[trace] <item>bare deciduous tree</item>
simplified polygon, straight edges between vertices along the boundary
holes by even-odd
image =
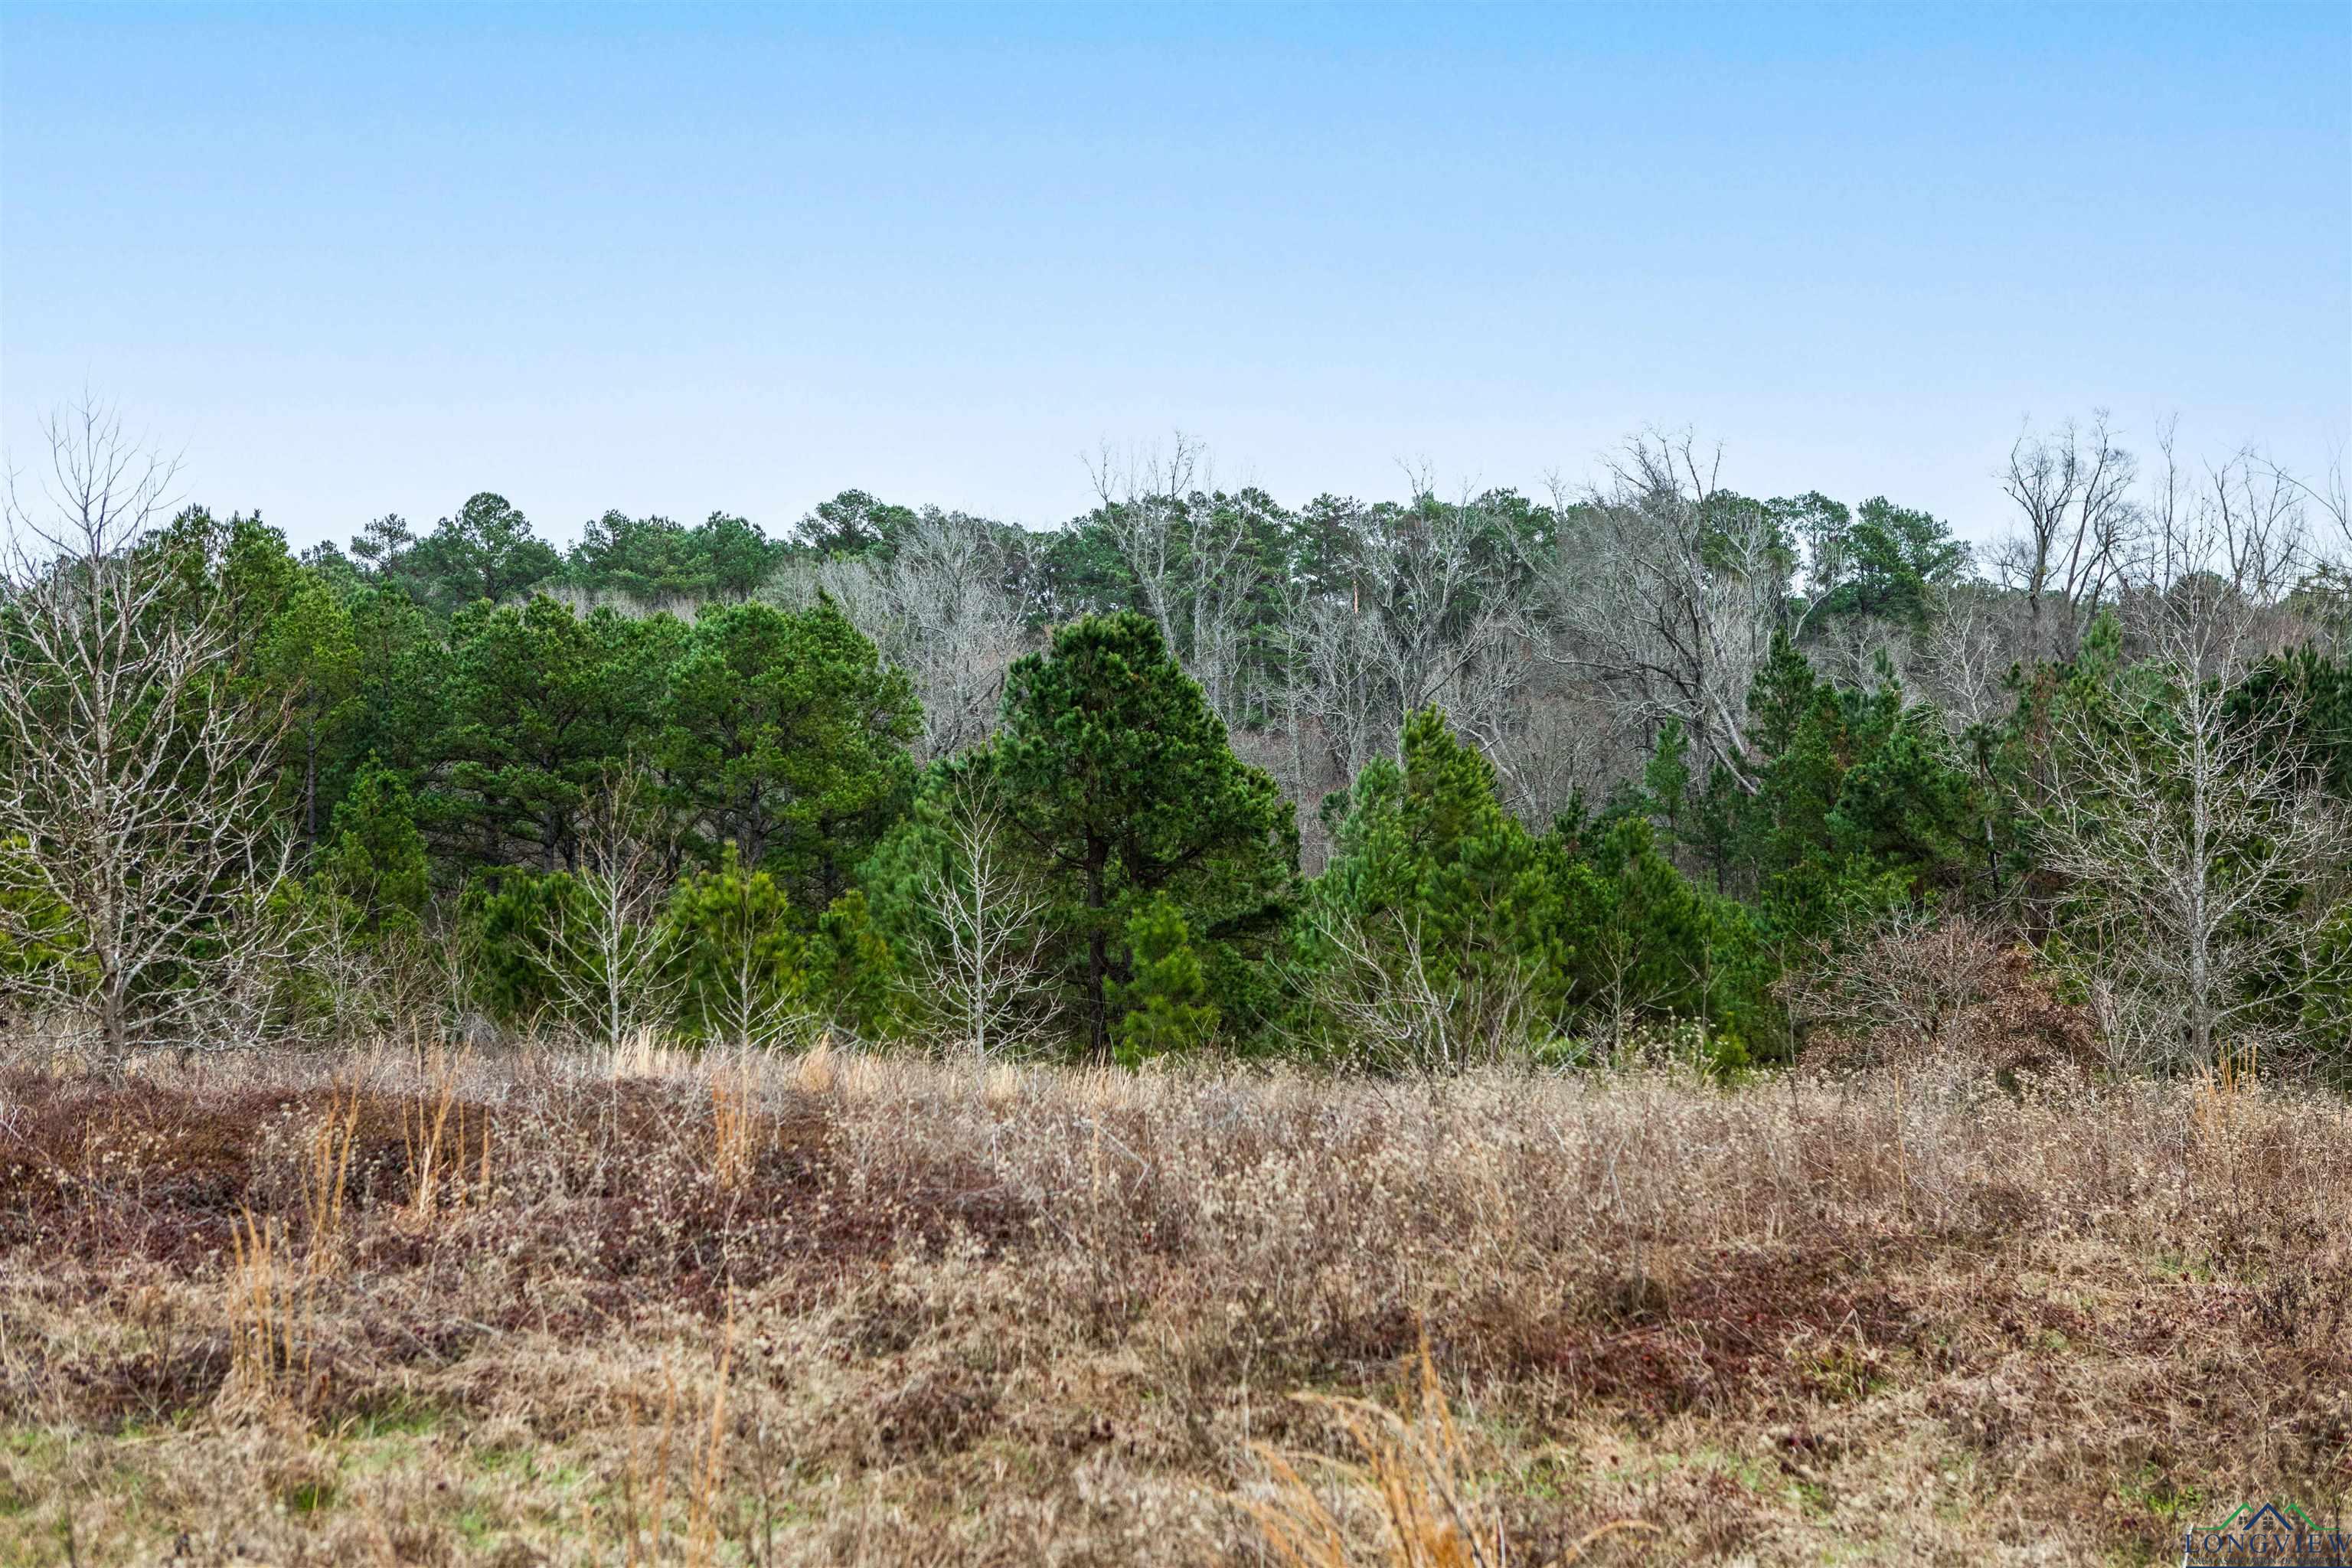
[[[1370,509],[1353,516],[1343,586],[1315,593],[1295,584],[1283,596],[1285,619],[1279,644],[1288,658],[1280,703],[1301,732],[1311,727],[1327,753],[1326,781],[1344,784],[1374,757],[1393,753],[1406,715],[1423,706],[1444,707],[1455,729],[1500,759],[1521,760],[1512,744],[1524,726],[1523,700],[1529,674],[1526,630],[1507,578],[1510,558],[1492,519],[1469,497],[1452,504],[1440,502],[1419,476],[1411,507]]]
[[[1952,1055],[1963,1047],[1971,1007],[1985,992],[2000,965],[2003,949],[1990,930],[1965,914],[1938,920],[1932,912],[1906,906],[1878,916],[1871,925],[1820,941],[1778,987],[1800,1034],[1828,1030],[1852,1043],[1869,1059],[1916,1062]]]
[[[2137,460],[2114,439],[2105,411],[2098,411],[2086,431],[2069,419],[2045,435],[2028,429],[2015,442],[2000,482],[2019,510],[2021,531],[2004,545],[1995,559],[2007,585],[2022,595],[2027,609],[2027,656],[2031,660],[2070,658],[2082,627],[2114,595],[2135,564],[2143,519],[2130,494],[2137,475]]]
[[[965,1049],[987,1058],[1044,1032],[1057,1011],[1046,963],[1045,895],[1025,876],[1005,847],[1003,815],[979,777],[964,772],[949,784],[938,825],[943,838],[941,859],[927,868],[921,880],[930,984],[921,1003],[935,1025]]]
[[[2299,492],[2304,499],[2319,508],[2333,527],[2336,549],[2343,552],[2342,561],[2352,566],[2352,499],[2348,499],[2342,447],[2337,448],[2325,474],[2317,482],[2303,479],[2271,459],[2261,459],[2261,464],[2270,480]]]
[[[992,731],[1005,671],[1026,645],[1024,608],[996,531],[982,519],[926,508],[900,537],[896,552],[886,561],[840,560],[824,563],[807,581],[803,598],[820,586],[833,595],[855,626],[876,644],[883,658],[908,674],[924,717],[923,757],[944,757],[982,742]]]
[[[1231,497],[1216,489],[1205,447],[1179,431],[1171,455],[1130,452],[1122,458],[1105,447],[1087,465],[1106,532],[1136,583],[1140,609],[1154,620],[1187,673],[1199,682],[1211,706],[1230,726],[1239,724],[1247,700],[1244,631],[1266,573],[1251,544],[1263,497],[1252,490]]]
[[[1692,740],[1694,767],[1703,776],[1719,763],[1745,786],[1748,782],[1743,734],[1748,689],[1767,654],[1786,600],[1790,565],[1784,542],[1760,507],[1719,505],[1717,455],[1702,456],[1689,437],[1637,439],[1612,464],[1611,487],[1579,497],[1555,479],[1553,502],[1563,522],[1553,555],[1535,563],[1547,631],[1545,655],[1594,679],[1625,716],[1647,731],[1673,719]]]
[[[1432,970],[1417,926],[1394,911],[1370,923],[1350,916],[1318,916],[1314,927],[1332,959],[1303,980],[1316,1010],[1338,1025],[1338,1036],[1360,1062],[1386,1070],[1437,1074],[1518,1059],[1554,1025],[1534,1003],[1527,974],[1517,965],[1465,966],[1447,978]]]
[[[601,1044],[616,1047],[643,1031],[658,1028],[671,1018],[683,981],[673,966],[673,942],[659,916],[670,883],[671,847],[644,781],[634,772],[615,771],[583,813],[578,863],[568,898],[555,908],[543,938],[539,961],[564,1017]]]
[[[2254,979],[2299,961],[2308,923],[2291,908],[2290,893],[2338,853],[2345,830],[2311,782],[2290,712],[2233,710],[2231,692],[2270,646],[2268,586],[2284,580],[2283,569],[2257,557],[2293,540],[2289,528],[2251,534],[2231,510],[2234,466],[2211,472],[2200,493],[2172,486],[2159,492],[2151,569],[2123,605],[2134,637],[2148,657],[2116,674],[2100,700],[2070,705],[2056,728],[2058,776],[2037,814],[2045,865],[2071,882],[2064,904],[2079,956],[2140,1066],[2209,1065],[2272,1000]]]
[[[1938,705],[1956,736],[1998,721],[2015,708],[2015,696],[2007,689],[2007,674],[2018,659],[2017,622],[2011,607],[1973,584],[1949,595],[1925,636],[1920,669],[1926,694]]]
[[[261,973],[289,955],[296,936],[267,910],[288,869],[291,838],[272,817],[270,796],[285,717],[238,699],[226,678],[229,633],[214,595],[194,592],[148,537],[169,516],[174,466],[126,439],[114,412],[88,404],[47,424],[49,468],[39,500],[28,502],[11,474],[5,500],[7,614],[0,640],[0,929],[35,961],[10,965],[10,984],[115,1064],[140,1047],[229,1043],[260,1026]]]

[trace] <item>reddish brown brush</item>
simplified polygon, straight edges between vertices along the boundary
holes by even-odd
[[[561,1055],[401,1064],[220,1062],[125,1080],[0,1070],[0,1562],[79,1563],[419,1563],[449,1568],[678,1563],[1481,1563],[2159,1561],[2216,1499],[2279,1497],[2324,1518],[2352,1499],[2352,1232],[2343,1207],[2352,1111],[2232,1067],[2206,1085],[2043,1080],[1937,1062],[1729,1089],[1668,1074],[1478,1075],[1405,1084],[1232,1070],[1105,1075],[827,1053],[640,1075]],[[2259,1441],[2215,1442],[2215,1412]]]

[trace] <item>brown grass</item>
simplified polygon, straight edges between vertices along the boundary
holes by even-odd
[[[488,1110],[459,1097],[458,1085],[466,1062],[435,1055],[420,1069],[422,1080],[411,1102],[403,1105],[401,1126],[410,1178],[406,1218],[412,1226],[431,1226],[445,1210],[463,1206],[470,1192],[478,1199],[488,1196],[491,1185],[491,1127]]]
[[[928,1065],[826,1053],[720,1068],[669,1054],[225,1065],[112,1082],[0,1068],[0,1563],[565,1564],[1430,1563],[2014,1563],[2178,1561],[2179,1529],[2261,1497],[2336,1516],[2352,1494],[2352,1118],[2343,1105],[2247,1080],[2021,1092],[1934,1070],[1721,1089],[1666,1076],[1508,1077],[1402,1085],[1237,1072],[1121,1075]]]
[[[1314,1464],[1318,1457],[1295,1458],[1272,1445],[1255,1445],[1275,1484],[1270,1497],[1243,1504],[1260,1527],[1272,1557],[1285,1568],[1502,1568],[1512,1561],[1507,1526],[1499,1510],[1480,1500],[1467,1450],[1451,1413],[1424,1331],[1418,1345],[1416,1405],[1403,1415],[1365,1400],[1302,1393],[1293,1397],[1332,1413],[1362,1458],[1359,1465],[1323,1461],[1380,1521],[1383,1533],[1369,1552],[1300,1473],[1300,1462]],[[1637,1521],[1617,1520],[1596,1526],[1552,1561],[1553,1568],[1565,1568],[1607,1535],[1652,1529]]]
[[[720,1190],[732,1194],[742,1190],[751,1182],[759,1128],[758,1078],[755,1067],[747,1061],[716,1066],[709,1076],[712,1113],[712,1176]]]
[[[231,1230],[232,1261],[226,1279],[225,1310],[229,1342],[229,1371],[215,1406],[215,1410],[249,1410],[300,1401],[308,1389],[317,1313],[316,1274],[289,1260],[281,1220],[257,1218],[247,1210]]]

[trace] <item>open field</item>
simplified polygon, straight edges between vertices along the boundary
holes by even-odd
[[[1485,1562],[1544,1564],[1610,1522],[1583,1563],[2152,1563],[2178,1561],[2179,1529],[2267,1496],[2339,1514],[2352,1495],[2352,1117],[2341,1102],[2145,1084],[2020,1098],[1958,1079],[1711,1087],[1661,1075],[1373,1084],[1292,1076],[1095,1075],[817,1057],[733,1070],[650,1059],[624,1075],[572,1058],[516,1056],[437,1071],[395,1058],[321,1068],[222,1066],[117,1083],[19,1069],[0,1078],[0,1562],[14,1563],[1170,1563],[1269,1562],[1265,1523],[1306,1508],[1280,1477],[1288,1465],[1382,1563],[1370,1494],[1314,1456],[1352,1457],[1343,1408],[1293,1397],[1319,1392],[1412,1409],[1419,1324],[1449,1400]]]

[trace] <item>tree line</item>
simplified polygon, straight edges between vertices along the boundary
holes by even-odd
[[[488,492],[421,532],[395,516],[299,555],[261,519],[180,504],[173,473],[88,408],[56,422],[43,482],[15,491],[0,664],[0,973],[20,1029],[46,1030],[113,1061],[139,1050],[503,1031],[751,1047],[814,1040],[1127,1059],[1214,1051],[1401,1069],[1676,1052],[1721,1071],[1806,1053],[1936,1052],[1990,1036],[2126,1070],[2209,1069],[2245,1056],[2334,1071],[2352,1059],[2352,670],[2341,478],[2308,482],[2247,452],[2191,465],[2164,431],[2145,464],[2100,419],[2023,434],[2000,478],[2016,527],[1981,556],[1935,517],[1885,498],[1746,497],[1688,437],[1637,438],[1590,485],[1374,502],[1219,488],[1200,448],[1094,463],[1097,504],[1049,533],[845,491],[774,538],[746,519],[597,518],[562,552]]]

